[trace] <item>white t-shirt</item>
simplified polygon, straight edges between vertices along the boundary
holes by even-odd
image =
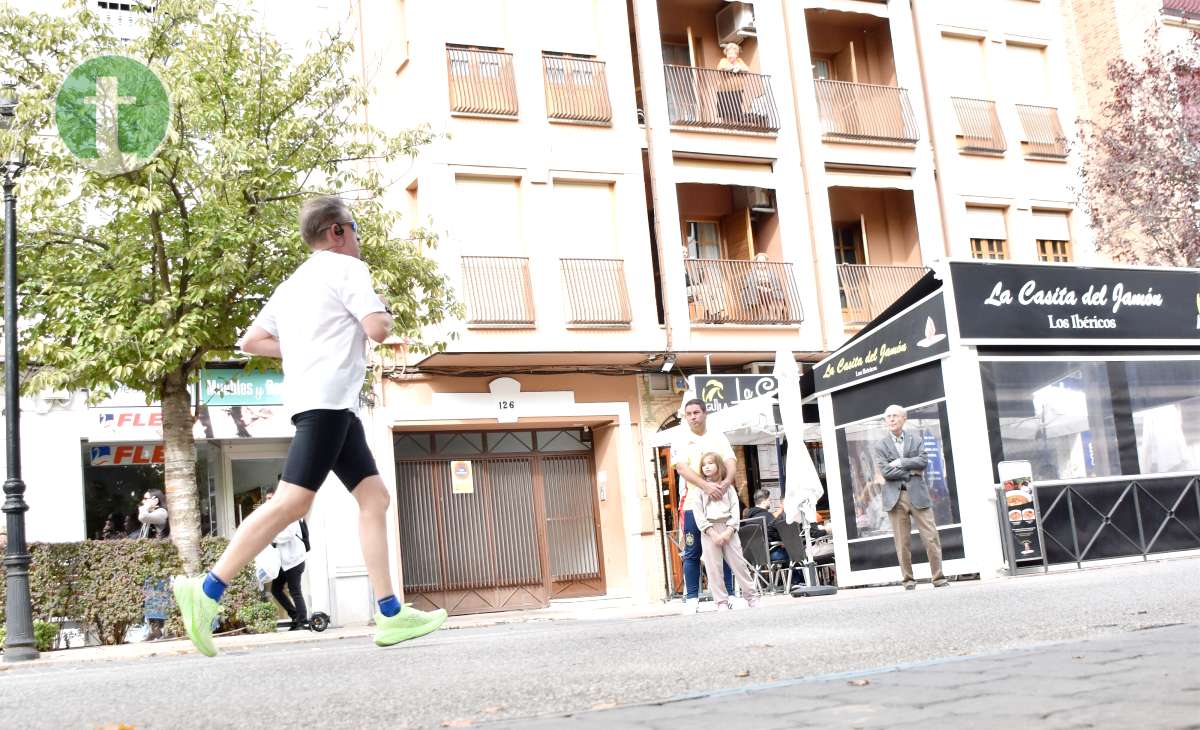
[[[289,416],[313,409],[350,410],[356,413],[366,370],[366,335],[360,321],[369,314],[386,311],[386,307],[374,290],[368,267],[358,258],[326,251],[314,252],[287,280],[278,287],[253,323],[279,339],[284,373],[283,403]]]
[[[672,465],[685,465],[700,475],[700,462],[705,453],[712,452],[718,454],[723,462],[727,459],[736,459],[731,445],[724,433],[713,429],[707,429],[704,435],[697,435],[688,428],[684,428],[683,435],[671,445]],[[681,477],[680,488],[686,487],[683,505],[683,510],[699,510],[702,490]]]

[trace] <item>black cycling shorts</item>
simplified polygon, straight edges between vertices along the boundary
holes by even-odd
[[[362,423],[354,413],[348,410],[333,410],[317,409],[298,413],[291,419],[297,430],[289,449],[281,480],[316,492],[332,470],[350,492],[364,479],[379,474],[374,458],[368,447]]]

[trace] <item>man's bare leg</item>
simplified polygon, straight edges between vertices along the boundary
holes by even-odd
[[[374,594],[378,600],[395,595],[389,569],[386,516],[390,501],[388,492],[380,476],[375,474],[362,480],[354,489],[352,493],[359,505],[359,537],[364,560]]]
[[[241,523],[225,551],[210,571],[227,585],[244,566],[254,559],[287,525],[305,516],[312,505],[316,492],[281,480],[274,497],[261,505]]]

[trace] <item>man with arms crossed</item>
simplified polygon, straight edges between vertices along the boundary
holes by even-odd
[[[276,495],[244,520],[218,562],[203,576],[174,578],[173,590],[188,635],[203,655],[216,655],[211,628],[226,586],[283,528],[307,514],[322,483],[332,470],[359,505],[359,537],[372,589],[378,600],[375,643],[385,647],[435,631],[447,617],[443,609],[428,613],[398,603],[389,574],[386,515],[390,497],[380,477],[356,411],[365,371],[366,340],[382,343],[390,334],[394,320],[373,288],[368,267],[361,261],[357,226],[342,200],[324,195],[305,202],[300,211],[301,236],[313,253],[274,293],[240,343],[240,350],[249,354],[282,359],[284,374],[284,404],[296,428]]]
[[[902,582],[906,590],[915,590],[916,584],[912,570],[910,539],[912,524],[915,521],[929,560],[933,587],[944,587],[949,583],[942,573],[940,540],[932,508],[932,500],[923,475],[928,463],[921,437],[903,428],[907,419],[906,410],[898,405],[889,405],[885,411],[884,423],[889,433],[875,444],[874,455],[877,468],[885,480],[882,495],[882,505],[889,515],[902,576]]]
[[[731,445],[723,433],[708,431],[706,425],[707,411],[702,400],[694,398],[685,403],[683,413],[689,428],[671,448],[673,464],[684,481],[682,506],[684,543],[681,557],[683,565],[685,590],[683,613],[697,613],[699,602],[700,565],[702,552],[701,536],[692,511],[700,509],[700,495],[702,491],[717,500],[730,488],[735,476],[736,460]],[[725,465],[726,478],[720,482],[710,482],[700,474],[700,463],[704,454],[710,452],[720,455]],[[732,573],[728,565],[723,564],[724,581],[729,595],[734,593]],[[717,578],[709,575],[710,582]]]

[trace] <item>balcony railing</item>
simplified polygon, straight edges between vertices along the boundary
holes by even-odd
[[[1023,128],[1024,136],[1025,152],[1027,156],[1037,158],[1064,159],[1068,156],[1067,141],[1061,126],[1056,108],[1017,104],[1016,108]]]
[[[611,108],[607,88],[604,62],[593,59],[575,58],[543,54],[543,61],[547,114],[550,119],[565,120],[596,124],[608,124],[611,120]]]
[[[803,321],[802,309],[791,263],[714,259],[686,259],[685,263],[691,319],[693,323],[716,324],[745,324],[752,325],[797,324]]]
[[[523,257],[495,257],[463,256],[462,261],[462,272],[468,325],[481,325],[533,326],[535,319],[528,259]]]
[[[840,291],[842,299],[843,319],[847,326],[860,327],[868,323],[880,314],[924,275],[928,269],[920,266],[860,265],[840,264],[838,270]]]
[[[452,112],[516,117],[518,110],[516,87],[512,64],[512,54],[498,51],[488,51],[454,47],[447,47],[447,58],[451,108]]]
[[[769,76],[745,72],[732,72],[686,66],[665,65],[667,99],[670,123],[675,126],[694,128],[710,128],[757,132],[776,132],[779,127],[777,111],[771,88]]]
[[[622,259],[561,259],[562,282],[567,303],[568,325],[629,325],[631,321],[631,311],[625,279]]]
[[[995,101],[958,97],[951,97],[959,124],[959,134],[962,138],[961,149],[965,151],[1000,153],[1006,152],[1006,139],[997,114]]]
[[[916,122],[906,88],[854,83],[817,78],[815,85],[824,138],[831,141],[903,144],[914,144],[920,139]]]

